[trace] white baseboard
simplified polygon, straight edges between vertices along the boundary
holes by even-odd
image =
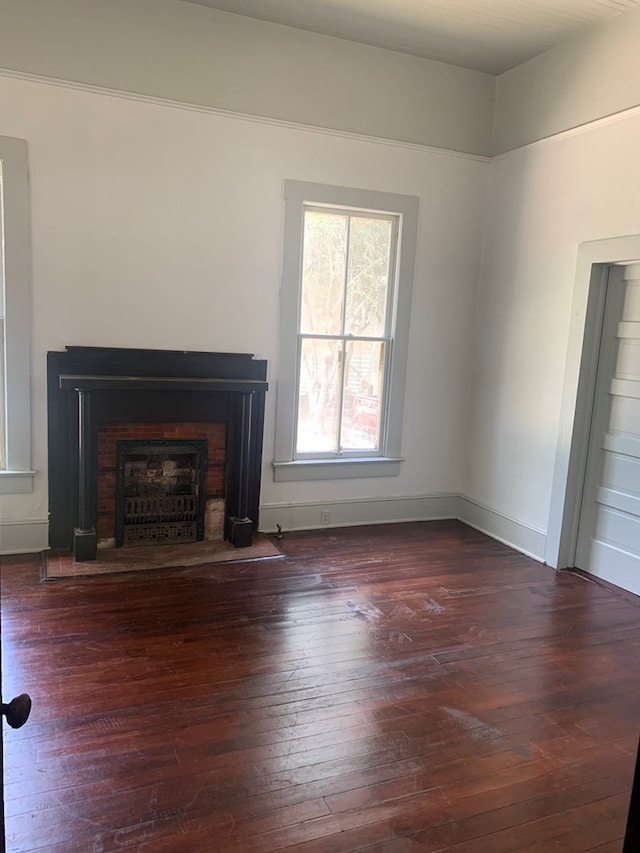
[[[408,497],[383,497],[338,501],[273,504],[262,505],[260,509],[260,530],[264,532],[274,532],[279,524],[284,531],[312,529],[324,527],[338,527],[412,521],[444,519],[455,519],[457,515],[458,497],[452,493]],[[329,521],[322,523],[323,513],[329,513]]]
[[[462,495],[458,497],[459,503],[459,510],[458,519],[471,527],[540,562],[544,562],[544,558],[546,543],[546,533],[492,509],[469,498]]]
[[[377,498],[291,504],[262,504],[260,511],[260,530],[264,532],[275,532],[278,524],[285,531],[390,523],[408,521],[425,521],[443,519],[457,519],[504,544],[540,562],[544,562],[546,535],[544,531],[532,527],[489,508],[467,497],[454,494],[438,494],[407,497]],[[329,520],[323,524],[323,513],[329,513]]]
[[[278,524],[286,531],[428,520],[457,519],[514,549],[540,562],[544,562],[546,538],[545,532],[518,521],[464,496],[447,493],[406,497],[383,497],[338,501],[270,504],[262,505],[260,511],[260,531],[275,532]],[[0,555],[41,552],[48,549],[48,519],[24,519],[4,520],[0,522]],[[329,520],[324,524],[322,520],[324,513],[329,513]]]
[[[27,518],[0,521],[0,555],[5,555],[41,552],[49,548],[48,538],[49,530],[49,524],[48,519]]]

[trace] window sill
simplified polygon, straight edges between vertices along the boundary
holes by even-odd
[[[402,458],[380,457],[370,457],[368,458],[345,458],[310,460],[298,460],[287,462],[272,462],[275,482],[285,482],[315,480],[353,479],[357,478],[395,476],[399,475]]]
[[[24,494],[33,492],[33,478],[36,472],[30,471],[0,470],[0,495],[15,494]]]

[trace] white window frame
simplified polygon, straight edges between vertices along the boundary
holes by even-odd
[[[0,136],[0,159],[2,166],[2,176],[0,204],[0,232],[2,239],[2,251],[1,255],[4,290],[5,373],[4,398],[0,402],[4,407],[4,414],[6,467],[0,470],[0,495],[32,492],[34,472],[31,468],[30,358],[31,354],[31,234],[27,145],[25,140]]]
[[[285,206],[283,272],[280,299],[280,333],[279,372],[277,385],[275,458],[273,463],[274,481],[289,481],[388,476],[399,474],[402,461],[401,448],[410,319],[417,239],[419,199],[413,196],[288,180],[285,184]],[[298,370],[298,328],[301,294],[301,274],[304,215],[306,207],[314,205],[343,208],[350,211],[384,213],[397,216],[399,220],[395,285],[391,322],[391,349],[381,436],[381,448],[373,452],[364,451],[359,455],[343,453],[315,458],[296,458],[295,446]]]

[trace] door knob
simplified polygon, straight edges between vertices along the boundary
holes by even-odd
[[[28,694],[24,693],[11,700],[8,704],[1,703],[1,712],[6,718],[8,724],[13,728],[20,728],[25,724],[31,711],[32,701]]]

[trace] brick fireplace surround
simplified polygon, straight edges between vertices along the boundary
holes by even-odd
[[[77,559],[95,559],[98,538],[112,539],[115,526],[115,503],[117,442],[121,439],[197,439],[207,441],[206,498],[225,498],[224,536],[236,545],[250,544],[250,531],[257,529],[267,364],[249,354],[207,353],[79,347],[67,347],[65,351],[48,353],[48,395],[50,543],[53,548],[72,550]]]
[[[176,422],[163,424],[139,422],[135,423],[109,423],[100,430],[98,437],[97,512],[97,541],[115,538],[116,487],[117,481],[117,449],[119,440],[201,439],[207,442],[206,493],[203,500],[224,499],[225,493],[226,431],[224,423],[200,423]]]

